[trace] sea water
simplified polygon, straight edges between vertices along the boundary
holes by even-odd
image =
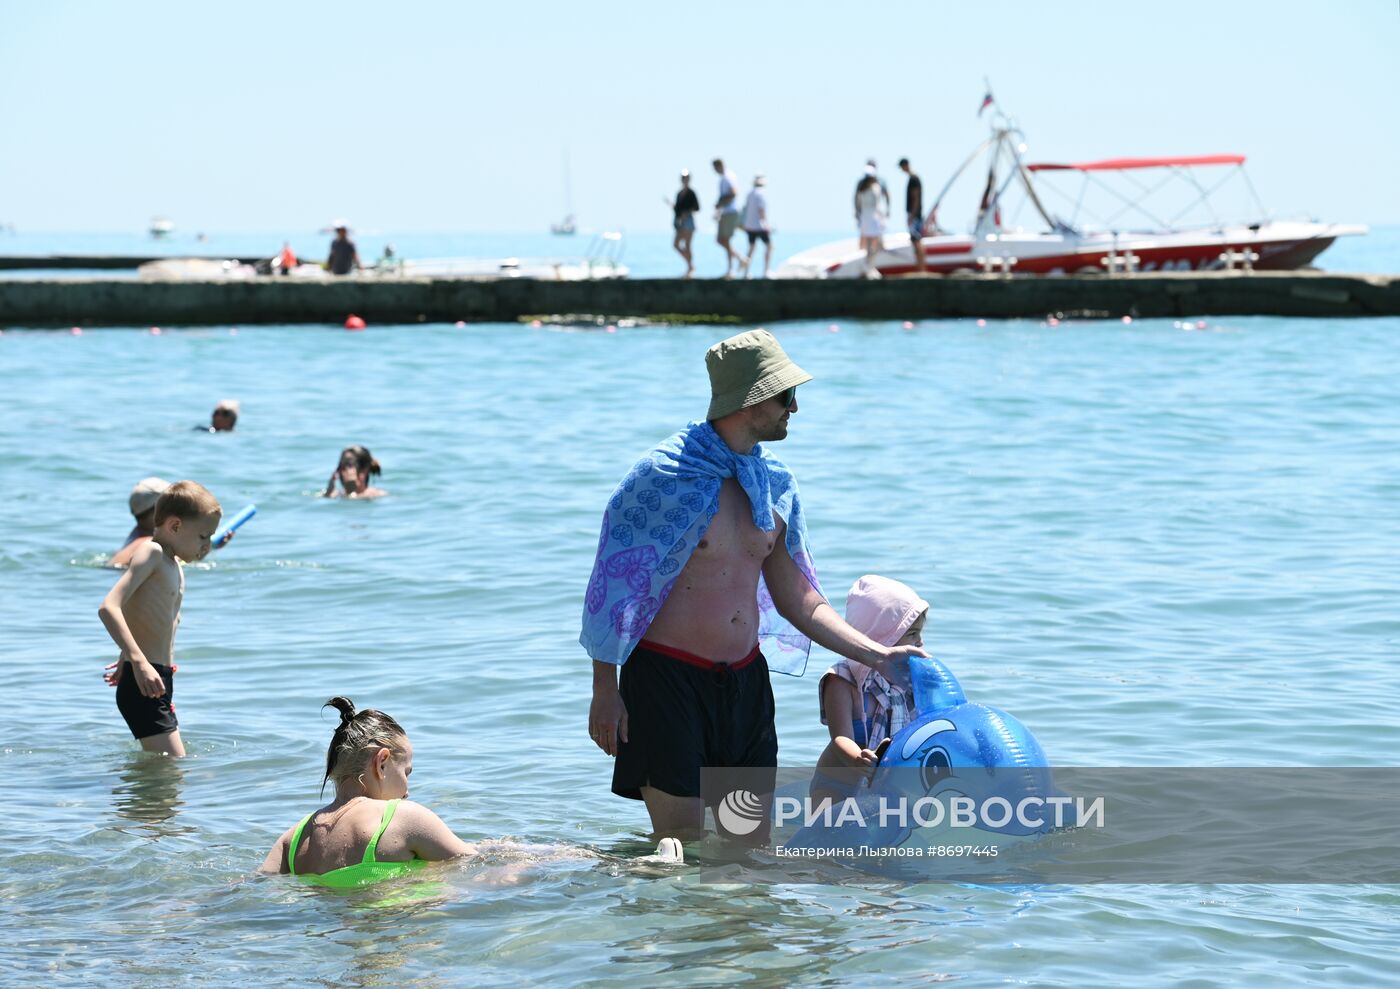
[[[643,806],[609,794],[611,762],[587,738],[590,666],[575,640],[603,504],[642,451],[706,409],[705,347],[742,327],[372,326],[361,334],[326,326],[6,332],[0,339],[0,616],[6,655],[2,773],[6,786],[0,961],[5,983],[44,985],[676,986],[909,985],[954,978],[967,984],[1350,985],[1393,980],[1400,895],[1393,886],[1018,886],[775,882],[761,864],[663,866],[638,860],[649,851]],[[1060,766],[1393,766],[1400,741],[1397,588],[1400,553],[1400,319],[1302,320],[1205,316],[1188,322],[821,321],[770,326],[809,373],[781,455],[800,479],[819,578],[838,609],[853,579],[869,571],[904,579],[932,603],[924,643],[957,674],[970,697],[1016,714]],[[253,872],[278,836],[316,806],[333,717],[319,706],[334,693],[394,714],[416,745],[411,794],[469,839],[492,841],[483,860],[434,869],[431,883],[340,896]],[[175,697],[190,758],[178,762],[139,754],[100,675],[116,653],[95,612],[116,574],[102,567],[130,526],[125,494],[146,474],[201,480],[231,513],[259,506],[229,547],[188,568]],[[828,738],[817,717],[817,678],[833,657],[815,650],[805,678],[774,677],[782,763],[809,766]],[[319,499],[344,445],[366,444],[383,465],[381,501]],[[226,396],[243,402],[236,432],[215,435],[192,430]],[[1356,261],[1333,268],[1399,269],[1393,232]],[[647,265],[671,263],[656,236]]]

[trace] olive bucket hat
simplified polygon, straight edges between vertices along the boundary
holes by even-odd
[[[712,396],[706,418],[712,421],[776,396],[787,389],[813,380],[811,376],[792,361],[772,334],[761,328],[736,335],[711,346],[706,355],[706,363],[711,385]]]

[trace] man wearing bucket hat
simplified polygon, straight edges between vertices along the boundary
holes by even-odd
[[[791,416],[798,411],[797,387],[811,380],[766,330],[751,330],[717,343],[706,354],[712,397],[705,420],[693,422],[639,460],[615,491],[604,512],[599,547],[586,593],[581,642],[593,661],[593,694],[589,717],[590,737],[615,760],[612,788],[619,796],[645,800],[656,837],[693,837],[703,833],[705,807],[724,794],[702,793],[700,767],[776,767],[777,744],[769,669],[801,676],[812,641],[894,679],[907,680],[907,658],[921,649],[883,646],[849,626],[827,603],[817,582],[796,484],[790,470],[760,445],[786,438]]]

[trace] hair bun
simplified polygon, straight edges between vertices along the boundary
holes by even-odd
[[[341,714],[340,727],[344,727],[354,718],[356,711],[354,704],[349,698],[342,696],[336,696],[329,699],[322,707],[329,706],[336,708]]]

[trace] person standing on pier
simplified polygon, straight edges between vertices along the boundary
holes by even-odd
[[[906,191],[906,213],[911,244],[918,272],[927,271],[922,245],[924,231],[922,207],[922,186],[920,177],[913,171],[907,158],[901,158],[897,166],[909,176]]]
[[[348,238],[348,226],[345,221],[336,221],[334,225],[335,237],[331,244],[327,265],[332,275],[345,275],[362,268],[355,244]]]
[[[681,187],[673,204],[675,237],[673,243],[673,247],[687,263],[686,279],[694,275],[694,267],[691,243],[696,227],[694,218],[700,207],[697,195],[690,186],[690,173],[688,169],[683,169],[680,175]]]
[[[873,172],[866,175],[857,188],[856,203],[860,237],[860,247],[866,254],[865,278],[881,278],[876,264],[878,255],[883,248],[882,240],[886,214],[880,210],[881,200],[878,178]]]
[[[855,193],[854,208],[857,225],[861,225],[861,208],[860,193],[866,186],[868,180],[873,178],[878,190],[879,195],[883,198],[885,216],[889,214],[890,208],[890,198],[887,185],[878,174],[876,160],[872,158],[867,160],[862,176],[857,185]]]
[[[743,212],[743,226],[749,241],[748,253],[745,259],[745,270],[746,276],[751,266],[757,243],[761,241],[765,246],[763,278],[768,277],[772,249],[771,240],[771,226],[768,217],[765,192],[766,180],[765,176],[761,174],[755,177],[754,186],[747,196]]]
[[[733,268],[738,267],[740,275],[744,273],[745,267],[743,256],[731,246],[731,241],[739,223],[739,212],[736,204],[737,196],[737,186],[732,173],[725,169],[723,161],[717,158],[713,162],[713,168],[720,177],[719,184],[719,196],[716,206],[716,217],[718,224],[717,243],[726,251],[726,269],[725,278],[733,278]]]

